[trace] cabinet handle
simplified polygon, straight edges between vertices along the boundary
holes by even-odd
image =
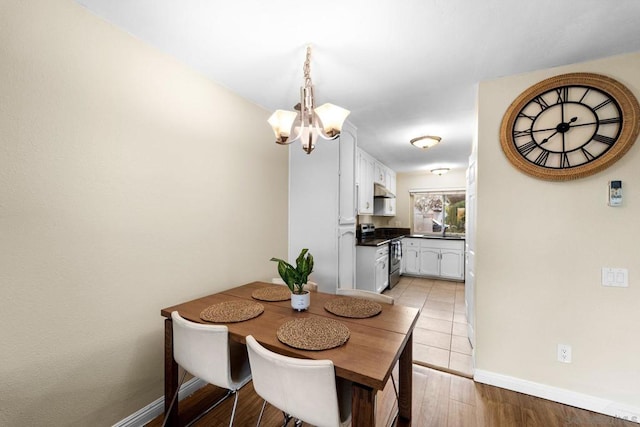
[[[368,201],[366,204],[366,208],[368,209],[370,205]]]

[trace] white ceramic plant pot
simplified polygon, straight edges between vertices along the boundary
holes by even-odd
[[[301,311],[307,310],[310,305],[310,295],[309,291],[305,291],[301,294],[297,294],[293,293],[291,295],[291,305],[294,310]]]

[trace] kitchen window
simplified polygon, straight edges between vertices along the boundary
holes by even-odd
[[[440,190],[434,191],[419,190],[410,192],[412,219],[411,229],[413,234],[436,234],[440,235],[444,234],[461,235],[465,235],[465,200],[466,194],[464,190],[450,190],[444,191]]]

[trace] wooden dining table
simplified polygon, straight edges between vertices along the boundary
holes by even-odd
[[[370,427],[376,425],[376,393],[384,388],[395,366],[399,360],[398,389],[398,409],[399,425],[411,425],[412,385],[412,336],[419,312],[416,308],[399,305],[381,304],[382,312],[370,318],[350,318],[334,315],[324,308],[325,304],[332,299],[346,297],[320,292],[311,292],[311,306],[305,311],[299,312],[292,309],[290,300],[274,302],[257,301],[265,307],[262,314],[250,320],[224,324],[228,327],[230,339],[244,343],[246,336],[251,335],[261,344],[270,350],[286,356],[310,359],[328,359],[334,363],[336,376],[352,382],[352,427]],[[170,409],[170,404],[178,386],[178,366],[173,357],[173,340],[171,312],[178,311],[181,316],[194,322],[208,323],[200,319],[200,314],[205,308],[221,302],[254,300],[252,292],[265,287],[280,286],[264,282],[253,282],[207,296],[162,309],[161,314],[165,318],[165,414],[168,418],[167,425],[178,426],[179,404],[177,400]],[[276,334],[279,327],[290,320],[314,317],[330,318],[341,322],[348,327],[350,334],[348,341],[339,347],[320,351],[301,350],[280,342]]]

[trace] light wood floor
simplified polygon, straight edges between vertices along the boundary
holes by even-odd
[[[417,365],[414,365],[412,426],[419,427],[564,427],[639,427],[636,423],[602,415],[534,397],[491,386],[476,383],[471,379]],[[255,426],[262,402],[249,382],[240,392],[235,427]],[[180,403],[188,416],[201,411],[222,392],[209,385]],[[233,402],[231,398],[196,423],[196,427],[219,427],[227,426]],[[383,426],[394,421],[390,414],[395,412],[395,396],[389,384],[385,391],[378,394],[378,410],[379,426]],[[261,426],[266,427],[278,426],[282,424],[282,415],[277,409],[268,406]],[[157,427],[162,425],[162,419],[158,418],[146,425],[150,427]],[[304,392],[302,385],[300,392]]]

